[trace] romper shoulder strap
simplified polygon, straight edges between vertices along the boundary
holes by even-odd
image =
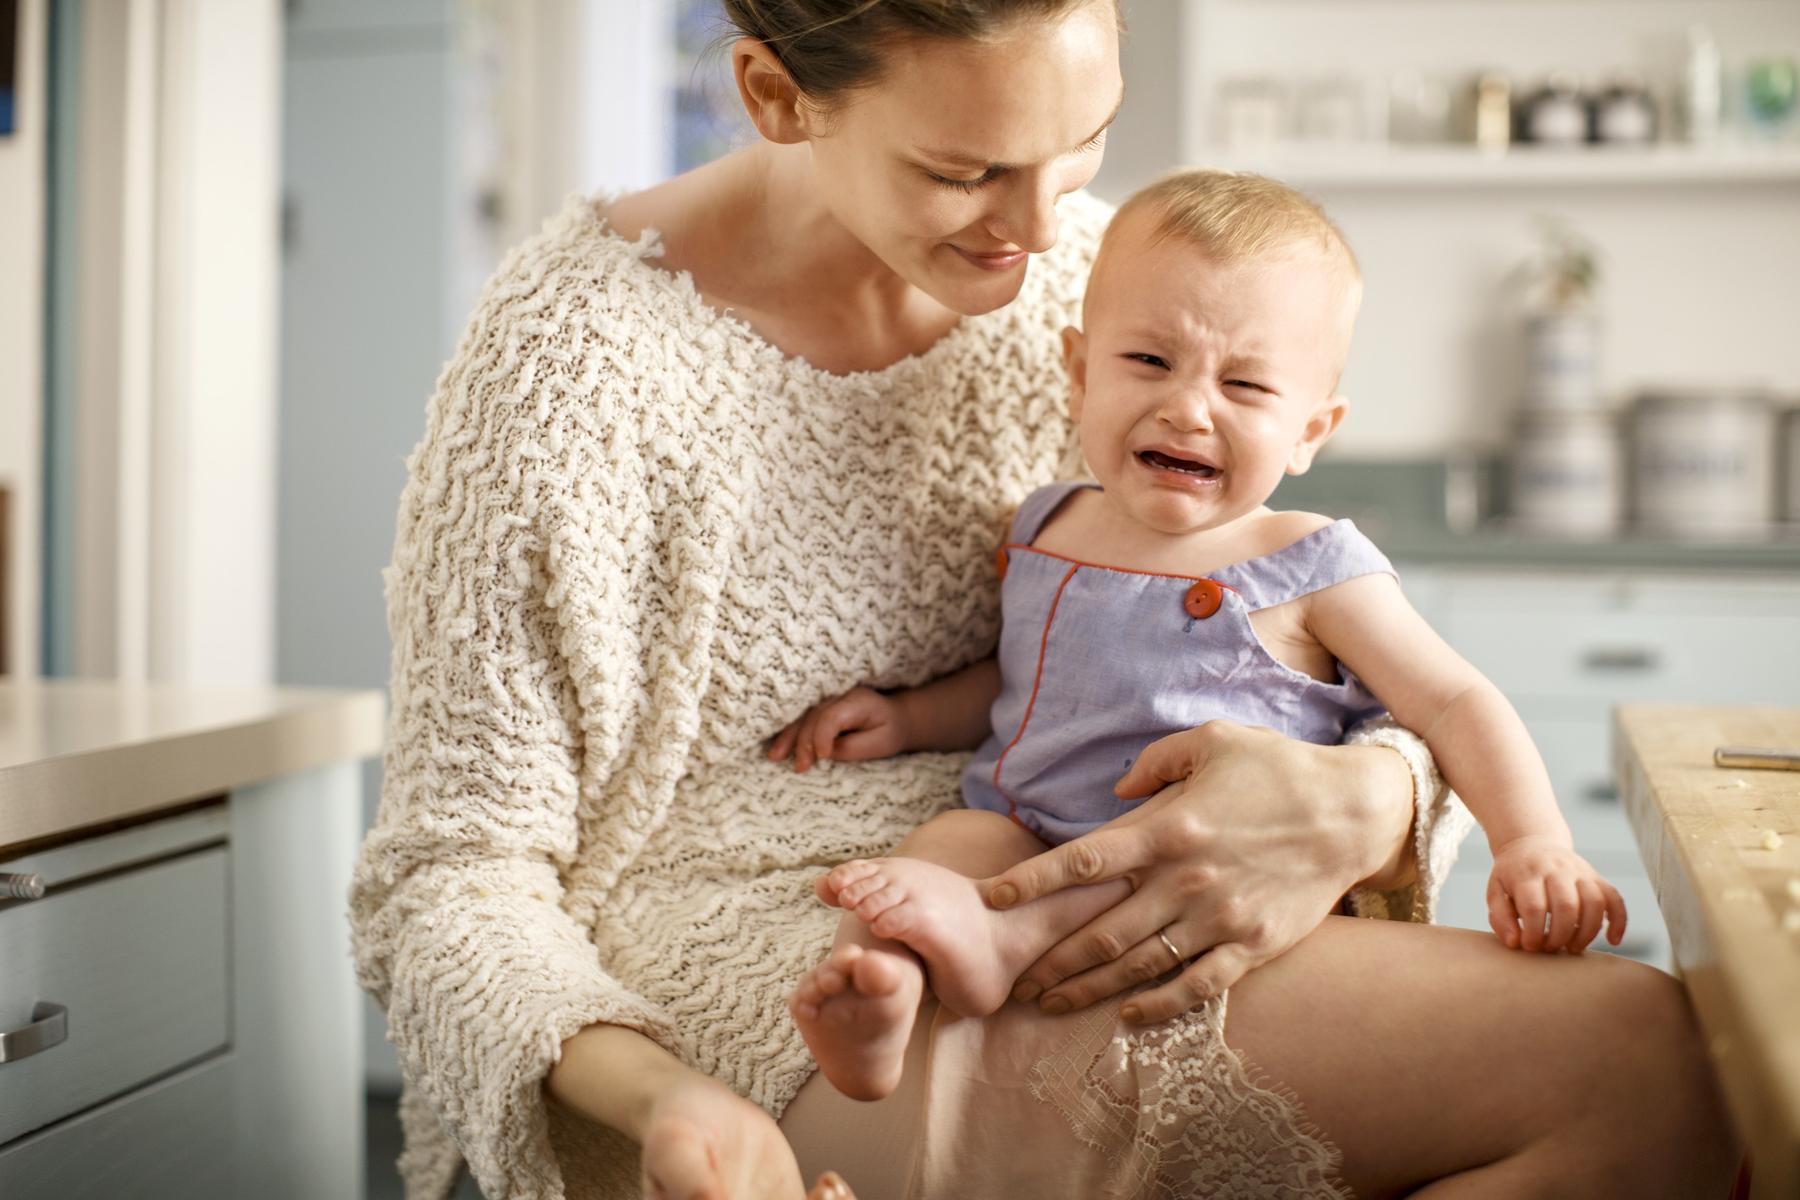
[[[1213,579],[1238,591],[1250,610],[1268,608],[1364,575],[1383,573],[1399,576],[1383,552],[1348,519],[1339,519],[1272,553],[1228,566],[1213,574]]]
[[[1008,544],[1030,545],[1048,519],[1068,496],[1079,489],[1096,486],[1083,481],[1063,481],[1043,486],[1032,492],[1021,504],[1014,517],[1008,536]]]

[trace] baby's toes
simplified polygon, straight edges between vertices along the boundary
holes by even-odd
[[[847,968],[841,968],[828,962],[816,968],[809,978],[824,999],[842,994],[849,986],[849,972]]]
[[[872,928],[878,920],[896,908],[903,906],[908,898],[906,892],[899,885],[888,885],[864,898],[851,907],[851,911],[861,920]]]
[[[817,1018],[824,997],[817,985],[809,978],[801,983],[790,998],[789,1003],[790,1013],[797,1017],[808,1019]]]
[[[832,869],[827,875],[832,887],[840,893],[851,884],[872,874],[879,868],[875,861],[857,859],[842,863]]]
[[[885,874],[878,871],[872,872],[841,887],[838,892],[839,906],[849,909],[855,909],[867,898],[889,887],[892,881]]]

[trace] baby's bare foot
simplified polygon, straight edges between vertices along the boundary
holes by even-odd
[[[1026,949],[1001,928],[1007,915],[986,907],[978,882],[937,864],[906,858],[848,861],[825,875],[816,887],[825,902],[853,913],[878,937],[903,943],[923,958],[932,989],[941,1002],[960,1015],[977,1018],[994,1012],[1006,1002],[1017,976],[1032,958],[1019,961]]]
[[[906,1049],[923,988],[923,975],[917,961],[899,951],[866,948],[852,943],[836,946],[826,960],[805,976],[790,1000],[789,1009],[826,1077],[842,1094],[857,1100],[879,1100],[892,1093],[900,1081]]]

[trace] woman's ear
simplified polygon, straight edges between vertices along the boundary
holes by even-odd
[[[750,120],[764,139],[779,144],[791,144],[806,140],[807,132],[802,95],[779,59],[767,44],[753,38],[743,37],[732,43],[732,65],[740,96]]]
[[[1064,363],[1070,386],[1070,413],[1072,421],[1079,421],[1084,400],[1087,359],[1085,337],[1081,330],[1073,326],[1067,326],[1061,332]]]
[[[1303,428],[1299,439],[1290,454],[1285,473],[1297,476],[1305,473],[1311,466],[1318,452],[1340,425],[1348,410],[1348,399],[1341,395],[1333,395],[1320,404]]]

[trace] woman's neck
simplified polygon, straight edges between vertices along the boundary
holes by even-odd
[[[663,235],[663,268],[688,272],[704,300],[714,308],[731,310],[784,352],[832,372],[873,370],[928,348],[951,329],[959,317],[896,274],[833,215],[812,188],[809,147],[779,146],[766,142],[735,153],[641,193],[621,198],[608,213],[612,225],[626,237],[653,226]]]

